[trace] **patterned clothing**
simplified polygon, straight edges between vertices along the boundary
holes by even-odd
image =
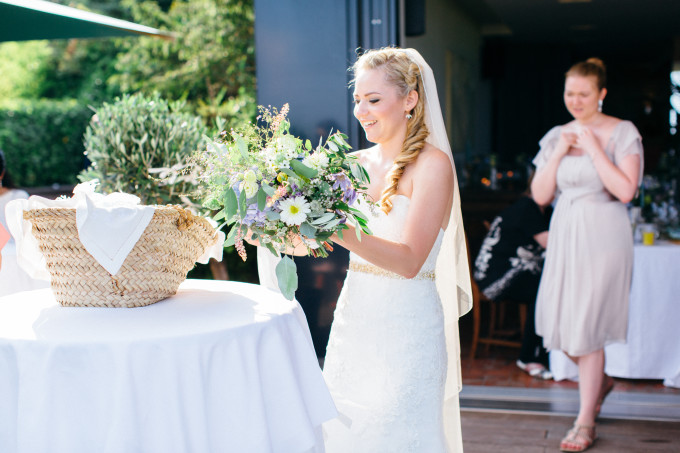
[[[523,196],[495,218],[481,247],[475,263],[474,277],[478,284],[481,292],[491,300],[510,299],[525,301],[525,298],[511,290],[513,281],[526,273],[536,277],[537,288],[546,251],[532,238],[537,234],[548,230],[550,213],[544,214],[532,199],[527,196]]]
[[[533,239],[535,235],[548,230],[551,211],[550,207],[543,212],[529,196],[523,196],[495,218],[481,247],[475,263],[474,277],[478,284],[481,292],[492,301],[508,300],[527,303],[527,314],[519,357],[522,362],[527,363],[536,362],[548,367],[548,353],[542,346],[542,338],[536,334],[534,321],[535,303],[546,250]]]

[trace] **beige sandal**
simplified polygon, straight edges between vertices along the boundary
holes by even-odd
[[[569,430],[566,436],[562,440],[560,446],[560,450],[564,452],[581,452],[586,450],[593,444],[596,439],[595,426],[575,424],[573,428]]]

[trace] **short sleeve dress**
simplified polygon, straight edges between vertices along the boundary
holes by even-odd
[[[628,323],[628,301],[633,265],[633,237],[626,207],[606,190],[589,156],[563,156],[557,171],[557,200],[550,224],[547,252],[536,304],[536,331],[544,340],[544,346],[549,350],[561,350],[573,356],[581,356],[598,350],[611,343],[625,343]],[[605,153],[616,165],[629,155],[640,155],[640,178],[642,174],[642,150],[641,138],[635,126],[630,121],[621,121],[615,128],[605,148]],[[556,146],[562,125],[550,130],[540,142],[540,150],[533,162],[538,169],[545,165]]]

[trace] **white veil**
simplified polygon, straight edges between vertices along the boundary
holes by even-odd
[[[450,144],[447,136],[436,87],[433,71],[416,49],[403,49],[410,60],[419,66],[424,89],[425,122],[429,131],[427,142],[447,154],[451,163],[454,176],[453,201],[450,217],[436,265],[436,285],[443,306],[448,360],[448,369],[445,387],[444,420],[449,447],[451,451],[462,451],[459,414],[458,394],[462,386],[458,318],[468,312],[472,307],[472,294],[467,249],[461,211],[461,203],[457,177]]]

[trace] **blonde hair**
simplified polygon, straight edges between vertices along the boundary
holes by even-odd
[[[425,123],[424,110],[424,92],[422,78],[418,65],[410,60],[406,53],[400,49],[394,48],[384,48],[377,50],[370,50],[361,55],[352,68],[355,79],[358,71],[382,68],[385,73],[387,82],[396,86],[401,96],[406,97],[413,89],[418,93],[418,100],[416,106],[409,112],[413,117],[407,121],[406,136],[400,152],[395,159],[391,168],[387,175],[387,184],[381,195],[380,203],[383,211],[388,214],[393,207],[390,198],[397,193],[398,183],[408,165],[416,160],[420,152],[425,145],[425,140],[429,135],[429,131]]]
[[[575,64],[565,73],[565,79],[571,76],[576,75],[584,77],[591,76],[595,77],[597,86],[600,91],[606,87],[606,69],[602,60],[594,57]]]

